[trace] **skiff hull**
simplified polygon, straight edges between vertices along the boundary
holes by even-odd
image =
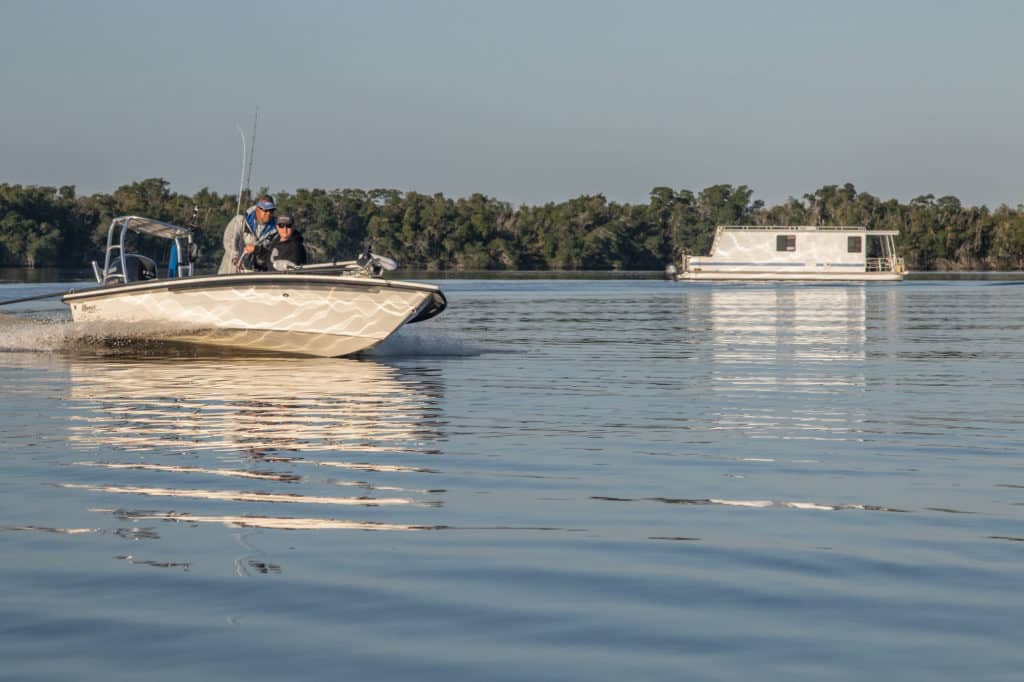
[[[74,321],[126,323],[145,336],[147,332],[168,340],[245,349],[327,357],[337,357],[365,350],[385,340],[404,324],[432,317],[445,308],[446,300],[437,286],[373,278],[273,273],[247,273],[137,282],[114,285],[64,295]]]

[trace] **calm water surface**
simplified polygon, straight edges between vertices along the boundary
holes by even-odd
[[[409,328],[362,358],[329,360],[206,354],[125,338],[125,331],[73,325],[53,300],[0,308],[0,538],[0,678],[15,680],[339,680],[1019,680],[1024,669],[1024,398],[1024,286],[984,281],[910,282],[888,285],[690,285],[653,281],[551,281],[445,280],[451,308],[441,317]],[[62,289],[57,283],[0,284],[0,300]]]

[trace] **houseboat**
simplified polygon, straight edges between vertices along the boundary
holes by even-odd
[[[859,226],[772,226],[726,225],[717,227],[709,256],[693,256],[683,253],[681,266],[674,275],[676,280],[796,280],[819,281],[901,281],[905,272],[904,260],[896,255],[894,240],[898,230],[872,230]]]

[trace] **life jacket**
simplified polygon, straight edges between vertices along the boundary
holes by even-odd
[[[255,211],[251,211],[245,215],[245,222],[247,231],[254,236],[256,244],[266,242],[269,237],[276,234],[276,217],[273,217],[270,222],[265,225],[263,231],[258,231],[259,226],[256,222],[255,215]]]

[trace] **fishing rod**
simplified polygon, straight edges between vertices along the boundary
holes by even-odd
[[[258,107],[254,113],[253,125],[247,150],[246,139],[245,135],[240,126],[236,125],[238,131],[242,141],[242,159],[240,179],[240,185],[236,210],[236,214],[242,214],[242,210],[243,198],[249,196],[251,175],[253,165],[255,142],[256,130],[258,119]]]
[[[245,184],[246,152],[246,139],[241,127],[236,125],[238,131],[242,141],[242,168],[240,176],[240,184],[237,201],[236,214],[241,214],[241,207],[243,199],[243,192]]]
[[[92,290],[92,288],[80,290],[71,289],[69,290],[32,296],[0,301],[0,306],[45,299],[64,295],[72,293],[78,293]],[[102,287],[94,287],[98,289]]]
[[[250,182],[254,158],[256,130],[258,119],[258,106],[254,112],[253,126],[250,138],[248,167],[247,167],[245,179],[245,187],[247,194],[250,192]]]

